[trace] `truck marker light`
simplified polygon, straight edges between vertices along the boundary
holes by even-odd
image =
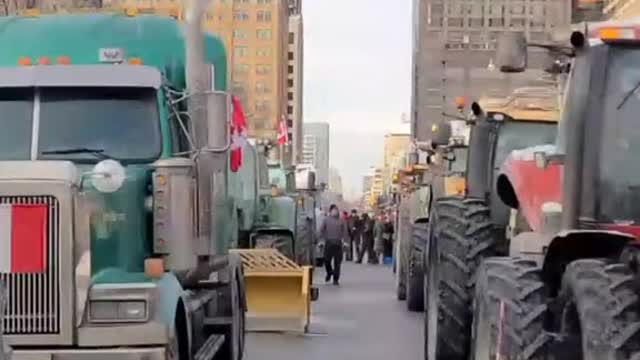
[[[141,59],[139,58],[130,58],[128,62],[129,62],[130,65],[143,65],[143,63]]]
[[[144,267],[146,276],[152,279],[157,279],[161,278],[164,274],[165,270],[164,265],[164,260],[160,258],[149,258],[145,260]]]
[[[0,273],[41,273],[45,271],[47,266],[47,233],[48,209],[47,205],[37,204],[30,205],[22,204],[0,204]]]
[[[57,64],[64,65],[69,65],[71,62],[69,57],[67,56],[59,56],[57,59]]]
[[[161,186],[167,185],[166,184],[166,177],[162,175],[157,175],[156,178],[157,184]]]
[[[48,57],[40,57],[38,60],[38,64],[41,65],[51,65],[51,59]]]
[[[18,65],[21,66],[31,66],[32,64],[32,62],[30,58],[26,57],[21,57],[18,61]]]

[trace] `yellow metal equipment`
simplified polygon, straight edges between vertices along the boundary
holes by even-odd
[[[300,266],[276,250],[272,249],[237,249],[232,251],[241,257],[244,265],[248,312],[246,327],[248,331],[260,331],[307,332],[310,321],[312,294],[311,295],[312,268],[308,266]]]

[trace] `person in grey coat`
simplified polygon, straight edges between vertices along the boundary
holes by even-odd
[[[326,273],[325,281],[328,282],[333,278],[333,285],[339,285],[339,283],[343,253],[343,242],[348,236],[348,231],[346,222],[340,217],[340,213],[338,208],[335,204],[331,204],[329,216],[325,217],[320,229],[319,237],[325,240],[324,256]]]

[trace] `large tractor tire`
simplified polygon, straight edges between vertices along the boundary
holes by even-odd
[[[255,236],[254,241],[254,247],[257,249],[275,249],[284,255],[291,259],[294,259],[293,242],[291,235],[284,233],[263,233]]]
[[[295,244],[296,256],[296,261],[299,265],[308,266],[314,266],[313,232],[311,220],[307,219],[305,215],[298,218]]]
[[[406,281],[406,302],[408,311],[419,312],[424,311],[424,275],[423,256],[424,246],[426,245],[428,233],[427,223],[420,223],[413,226],[411,237],[411,247],[409,251],[408,262],[406,269],[407,280]]]
[[[437,200],[431,218],[436,220],[433,234],[429,240],[426,259],[426,276],[427,286],[425,290],[427,308],[425,316],[425,355],[428,360],[466,360],[469,350],[472,320],[471,307],[471,300],[474,294],[476,270],[484,258],[496,255],[494,234],[489,209],[482,200],[453,197],[448,197]]]
[[[477,275],[473,312],[473,319],[471,352],[473,360],[513,359],[528,360],[540,360],[547,359],[546,355],[552,340],[551,336],[545,331],[544,323],[547,312],[547,289],[540,276],[540,270],[535,262],[516,258],[490,258],[485,260],[478,270]]]
[[[558,304],[554,318],[558,319],[556,326],[561,338],[567,342],[560,348],[566,352],[554,358],[571,360],[607,360],[640,359],[640,302],[634,287],[632,274],[623,264],[611,264],[601,260],[589,259],[576,261],[568,265],[563,277]]]

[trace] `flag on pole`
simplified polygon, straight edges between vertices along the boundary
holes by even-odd
[[[230,167],[232,172],[237,172],[242,165],[243,157],[242,152],[247,140],[247,124],[245,115],[240,102],[238,98],[234,96],[232,99],[232,105],[233,111],[232,115],[231,134],[232,139],[231,143],[230,162]]]
[[[287,124],[286,117],[283,115],[280,122],[278,132],[278,145],[281,146],[288,144],[289,142],[288,128]]]
[[[40,273],[45,271],[47,264],[47,221],[48,209],[47,205],[32,205],[0,204],[0,273]]]

